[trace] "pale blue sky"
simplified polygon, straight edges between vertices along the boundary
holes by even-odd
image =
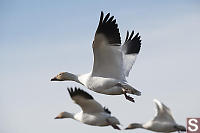
[[[53,118],[59,113],[63,111],[75,112],[79,111],[79,107],[75,105],[68,95],[66,88],[72,86],[79,86],[94,96],[102,105],[106,105],[121,122],[125,126],[132,122],[146,122],[154,116],[154,106],[152,102],[154,97],[162,101],[171,108],[177,122],[184,125],[187,117],[200,117],[200,107],[197,102],[200,92],[199,87],[200,69],[200,42],[199,38],[200,32],[200,2],[196,0],[176,0],[160,1],[156,0],[140,1],[128,0],[130,1],[90,1],[42,0],[0,0],[0,74],[0,78],[1,84],[0,91],[0,133],[27,133],[44,132],[53,133],[58,132],[62,133],[71,132],[94,132],[98,133],[107,132],[118,132],[109,127],[94,127],[82,124],[72,120],[54,120]],[[119,25],[122,40],[124,40],[126,30],[134,30],[140,33],[142,40],[142,48],[133,69],[130,74],[128,81],[142,92],[142,97],[136,97],[136,103],[133,104],[125,100],[124,96],[109,96],[95,93],[78,84],[70,82],[50,82],[50,78],[56,75],[58,72],[67,71],[75,73],[84,73],[89,72],[92,67],[93,56],[91,45],[99,19],[100,11],[109,12],[114,15]],[[148,131],[139,130],[135,130],[135,132],[143,133]],[[134,132],[134,130],[122,132]]]

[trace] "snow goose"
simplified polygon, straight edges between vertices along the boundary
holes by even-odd
[[[153,120],[151,120],[144,124],[134,123],[130,124],[126,129],[127,129],[144,128],[145,129],[157,132],[173,132],[178,131],[178,132],[182,131],[186,131],[186,128],[183,126],[182,125],[178,125],[175,121],[169,108],[165,105],[159,101],[155,99],[154,100],[155,105],[156,103],[156,108],[157,112]]]
[[[99,93],[110,95],[117,95],[124,94],[126,99],[130,100],[130,101],[134,102],[133,98],[127,95],[127,93],[132,94],[139,96],[141,95],[141,92],[137,90],[133,87],[127,83],[126,77],[128,76],[131,69],[133,65],[140,50],[141,44],[139,33],[134,36],[134,31],[131,32],[130,37],[128,30],[125,41],[123,45],[121,45],[121,40],[119,31],[118,26],[116,23],[116,19],[114,19],[114,16],[110,17],[110,12],[104,17],[103,11],[101,14],[99,24],[97,29],[95,35],[92,47],[93,47],[94,60],[93,67],[92,71],[86,74],[78,75],[67,72],[62,72],[50,80],[53,81],[64,81],[68,80],[77,82],[85,86],[89,89]]]
[[[108,109],[104,107],[95,100],[94,99],[91,95],[84,91],[80,89],[75,87],[75,89],[71,88],[70,90],[68,87],[68,91],[72,99],[77,104],[82,108],[82,111],[78,113],[75,114],[67,112],[63,112],[58,115],[58,116],[54,118],[56,119],[71,118],[86,124],[94,126],[111,126],[115,129],[121,130],[120,129],[118,126],[120,123],[116,117],[111,116],[111,112]]]

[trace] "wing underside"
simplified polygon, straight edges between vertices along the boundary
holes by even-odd
[[[80,89],[75,87],[75,89],[71,88],[68,88],[68,91],[72,99],[77,104],[82,108],[83,112],[87,113],[91,113],[104,112],[104,108],[94,99],[93,98],[91,95],[84,91]]]
[[[134,36],[134,31],[131,32],[130,36],[129,37],[129,33],[127,30],[127,33],[125,41],[123,45],[122,46],[123,60],[124,68],[124,72],[127,77],[128,77],[130,71],[132,67],[136,60],[136,58],[140,50],[141,44],[141,42],[140,37],[138,32],[134,37],[133,34]]]
[[[111,18],[109,13],[104,17],[103,12],[101,12],[100,22],[99,23],[95,36],[93,43],[94,62],[93,67],[92,75],[95,76],[100,76],[104,77],[113,78],[121,80],[125,79],[125,77],[123,71],[122,51],[121,48],[121,41],[118,26],[116,23],[116,21],[113,16]]]

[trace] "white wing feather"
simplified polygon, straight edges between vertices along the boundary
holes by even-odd
[[[119,46],[112,46],[106,45],[102,43],[99,43],[94,41],[93,49],[94,55],[94,62],[92,74],[94,76],[99,76],[107,78],[112,78],[120,80],[124,80],[125,78],[123,71],[123,65],[122,56],[121,47]],[[97,36],[96,38],[98,38]]]
[[[124,70],[124,73],[127,78],[129,75],[129,73],[132,68],[132,67],[136,60],[137,56],[137,54],[129,54],[127,55],[123,54],[123,64],[124,68],[123,66]]]
[[[87,113],[91,113],[104,112],[104,108],[95,100],[94,99],[91,95],[84,91],[80,89],[75,87],[75,89],[71,88],[69,89],[68,87],[68,91],[73,101],[77,104],[82,108],[83,112]]]
[[[102,108],[101,104],[99,104],[96,100],[92,99],[85,99],[84,97],[78,96],[76,96],[72,98],[75,102],[77,104],[81,107],[84,113],[91,113],[104,112],[103,107]]]
[[[94,63],[93,65],[92,76],[99,76],[107,78],[112,78],[120,80],[125,80],[125,77],[123,69],[123,60],[121,46],[121,41],[118,26],[115,19],[113,20],[114,17],[108,17],[110,16],[109,12],[103,19],[103,12],[101,12],[100,22],[99,23],[95,36],[93,43]]]
[[[134,37],[133,34],[134,36],[134,32],[133,30],[131,34],[129,37],[129,33],[127,30],[127,33],[126,37],[125,42],[122,46],[123,58],[123,62],[124,72],[127,78],[132,67],[136,60],[136,58],[140,50],[141,44],[141,42],[140,37],[138,32]]]
[[[175,123],[175,121],[173,117],[170,109],[165,105],[156,99],[153,100],[156,106],[157,113],[156,114],[154,118],[154,121],[164,121],[168,122]]]

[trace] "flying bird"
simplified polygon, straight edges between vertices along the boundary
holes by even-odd
[[[74,74],[67,72],[62,72],[58,74],[58,75],[51,79],[51,81],[74,81],[81,84],[85,86],[89,89],[99,93],[110,95],[119,95],[124,94],[125,98],[130,101],[134,102],[134,98],[133,98],[126,94],[133,94],[139,96],[141,95],[141,92],[136,89],[127,82],[126,77],[128,77],[130,71],[133,65],[140,50],[141,44],[139,33],[135,35],[133,30],[130,35],[128,31],[127,32],[126,38],[123,45],[121,45],[121,40],[119,30],[116,21],[112,15],[110,18],[110,12],[104,17],[103,11],[101,12],[100,19],[95,35],[94,40],[92,45],[93,49],[94,58],[93,67],[92,71],[86,74],[82,74],[80,75]]]
[[[157,132],[172,132],[179,131],[177,132],[186,131],[186,128],[184,126],[180,125],[178,125],[175,121],[169,108],[165,105],[159,101],[155,99],[154,100],[154,104],[155,102],[157,112],[153,120],[151,120],[144,124],[137,123],[133,123],[129,125],[126,129],[132,129],[141,128]]]
[[[118,119],[116,117],[112,116],[111,117],[111,112],[106,108],[104,107],[94,99],[91,95],[84,91],[79,88],[74,87],[76,88],[72,89],[74,88],[68,88],[68,91],[72,99],[77,104],[82,108],[82,111],[76,114],[67,112],[62,112],[54,119],[58,119],[69,118],[82,122],[82,123],[94,126],[111,126],[115,129],[116,129],[120,130],[121,129],[117,126],[121,124],[120,123]]]

